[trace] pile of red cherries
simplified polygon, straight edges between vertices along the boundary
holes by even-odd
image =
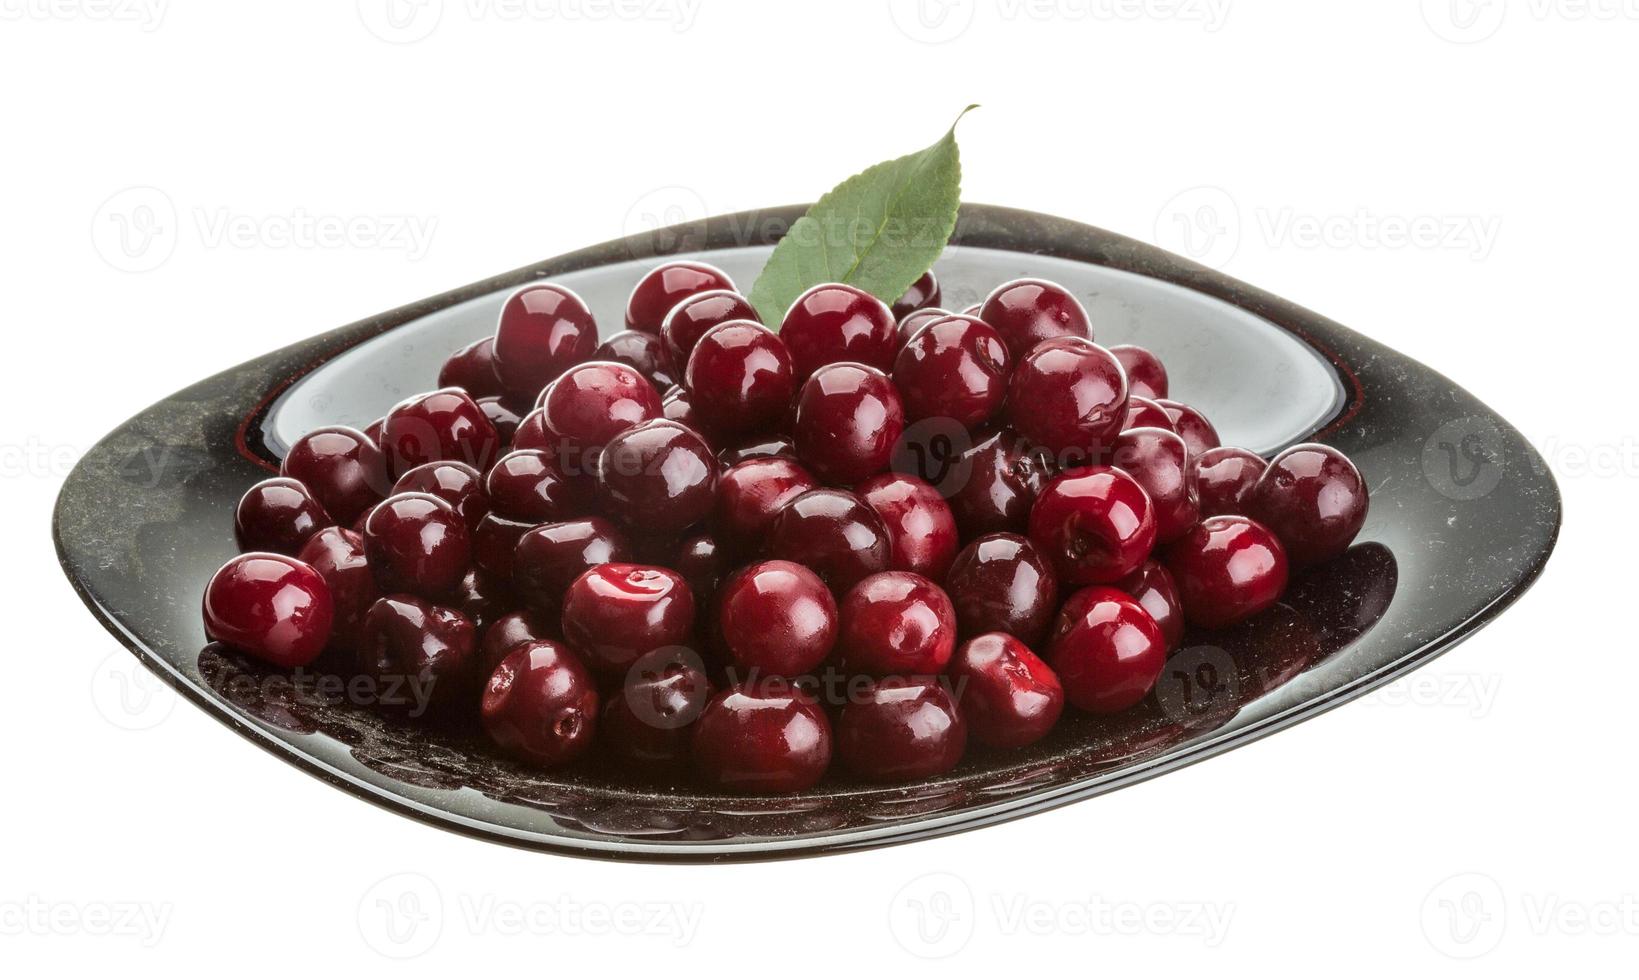
[[[624,330],[601,341],[590,310],[571,290],[541,282],[507,298],[495,333],[453,354],[441,370],[439,390],[404,400],[369,428],[323,427],[292,445],[279,475],[249,489],[234,515],[241,553],[213,576],[203,598],[207,636],[276,666],[302,669],[322,657],[374,692],[376,708],[438,726],[480,725],[500,751],[537,768],[584,764],[752,793],[796,792],[816,784],[834,763],[859,780],[895,783],[928,778],[955,768],[970,744],[1013,750],[1046,737],[1066,708],[1104,715],[1129,710],[1147,698],[1187,626],[1221,630],[1266,610],[1284,593],[1290,571],[1342,554],[1365,522],[1368,490],[1352,461],[1327,445],[1299,444],[1269,459],[1224,446],[1203,414],[1169,397],[1166,368],[1143,347],[1095,345],[1086,309],[1063,287],[1033,278],[1005,283],[963,314],[944,310],[931,272],[892,307],[850,285],[816,285],[775,325],[766,325],[721,269],[681,260],[650,270],[631,293]]]

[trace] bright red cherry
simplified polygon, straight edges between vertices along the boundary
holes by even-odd
[[[364,618],[380,593],[366,559],[362,537],[356,532],[338,527],[328,527],[315,534],[299,553],[298,560],[312,567],[324,581],[330,594],[333,615],[330,648],[344,651],[353,649],[359,640]]]
[[[600,738],[624,762],[646,767],[681,765],[689,760],[693,734],[692,725],[699,718],[712,695],[710,683],[697,658],[677,649],[658,649],[636,661],[620,689],[604,704],[599,721]]]
[[[945,580],[963,635],[970,636],[988,632],[1005,632],[1030,645],[1041,641],[1052,621],[1058,598],[1058,580],[1050,564],[1027,538],[999,532],[974,539],[958,554]]]
[[[779,678],[763,678],[724,690],[709,702],[694,730],[692,753],[696,769],[708,783],[732,791],[751,793],[793,793],[813,786],[824,774],[831,760],[831,728],[824,711],[817,702],[790,682]]]
[[[430,598],[444,597],[459,585],[470,567],[471,541],[465,522],[450,503],[426,493],[408,493],[392,496],[371,511],[364,525],[363,540],[369,564],[383,593],[405,593]]]
[[[903,348],[921,328],[937,320],[953,315],[951,311],[936,307],[929,307],[913,311],[900,318],[896,331],[898,347]]]
[[[1369,494],[1365,481],[1351,460],[1341,452],[1323,444],[1309,443],[1292,446],[1273,458],[1245,498],[1247,515],[1264,524],[1278,537],[1292,563],[1307,565],[1342,555],[1362,528],[1369,508]]]
[[[610,562],[629,562],[632,557],[632,548],[624,534],[607,519],[594,517],[546,524],[530,529],[519,538],[513,555],[512,582],[519,595],[534,610],[550,613],[557,612],[570,585],[583,573],[599,565]]]
[[[949,668],[960,696],[959,708],[973,738],[984,745],[1005,749],[1020,748],[1040,740],[1050,732],[1062,713],[1065,699],[1062,685],[1054,671],[1020,640],[1002,632],[990,632],[971,638],[959,649]]]
[[[902,320],[913,312],[930,307],[937,307],[941,300],[941,290],[934,272],[930,269],[917,279],[891,307],[891,311],[896,320]]]
[[[484,485],[491,508],[504,518],[535,524],[566,520],[578,516],[582,506],[573,483],[563,472],[555,456],[539,450],[517,450],[500,458],[484,479]]]
[[[774,456],[749,459],[731,466],[720,479],[715,507],[714,525],[722,542],[741,554],[752,554],[760,550],[775,519],[788,503],[819,485],[813,476],[795,460]]]
[[[1200,515],[1187,448],[1182,438],[1167,429],[1142,427],[1123,431],[1112,444],[1109,463],[1130,476],[1143,488],[1153,507],[1156,527],[1156,540],[1163,544],[1176,539],[1196,523]]]
[[[891,560],[891,546],[885,527],[876,513],[854,494],[837,489],[817,489],[795,498],[776,517],[768,534],[767,551],[770,556],[802,564],[813,570],[838,595],[844,594],[857,582],[867,576],[887,569]]]
[[[847,594],[840,607],[839,651],[846,671],[879,676],[894,675],[935,674],[942,671],[954,653],[957,635],[956,616],[951,600],[937,584],[915,573],[891,571],[875,574],[858,582]]]
[[[1079,616],[1053,643],[1048,658],[1058,675],[1070,703],[1081,710],[1099,714],[1117,713],[1138,703],[1153,689],[1166,660],[1166,642],[1157,624],[1130,596],[1113,588],[1098,587],[1084,591]]]
[[[1052,338],[1071,337],[1090,341],[1093,337],[1090,321],[1085,309],[1077,299],[1061,286],[1038,279],[1018,279],[997,287],[981,305],[977,315],[999,332],[1014,359],[1021,359],[1041,342]]]
[[[628,365],[607,361],[590,361],[569,368],[542,395],[543,423],[548,434],[559,441],[561,461],[594,460],[596,452],[622,431],[661,416],[660,395],[644,377]]]
[[[330,640],[333,621],[332,597],[323,577],[307,563],[282,555],[259,552],[236,556],[215,573],[205,590],[202,607],[206,636],[279,667],[294,668],[313,662]]]
[[[950,771],[963,759],[968,731],[953,697],[940,678],[893,677],[873,681],[843,707],[836,726],[836,754],[843,766],[864,780],[881,783],[899,783],[928,778]]]
[[[1244,449],[1229,447],[1216,447],[1193,457],[1191,462],[1202,517],[1246,514],[1246,496],[1267,467],[1266,461],[1256,454]]]
[[[641,373],[661,393],[678,382],[671,360],[658,335],[632,330],[617,332],[602,342],[592,355],[593,360],[613,361],[626,364]]]
[[[592,567],[569,586],[563,601],[562,624],[564,639],[582,655],[587,665],[600,674],[616,678],[630,669],[640,656],[658,648],[684,645],[692,635],[695,617],[695,602],[689,587],[678,573],[658,567],[612,562]]]
[[[891,370],[897,345],[897,320],[887,305],[868,293],[850,285],[832,283],[814,286],[797,298],[784,317],[779,334],[791,352],[797,379],[806,378],[824,365],[840,362],[858,362],[885,372]]]
[[[908,419],[948,418],[972,429],[998,414],[1007,396],[1011,359],[997,331],[979,319],[954,315],[928,323],[900,350],[894,362],[893,379],[901,395]]]
[[[1134,428],[1149,427],[1158,428],[1170,431],[1175,431],[1171,417],[1158,403],[1147,397],[1134,395],[1129,393],[1126,418],[1123,424],[1123,431]]]
[[[712,290],[690,296],[681,301],[667,314],[660,331],[660,337],[671,363],[679,372],[685,368],[695,346],[706,331],[719,324],[735,320],[761,321],[755,309],[746,298],[731,290]]]
[[[316,532],[334,522],[302,482],[286,477],[275,477],[255,484],[241,498],[235,511],[235,534],[241,551],[265,551],[294,556]]]
[[[546,769],[562,765],[582,756],[592,746],[599,710],[599,697],[592,677],[567,647],[552,641],[540,641],[518,647],[508,654],[487,680],[480,702],[482,724],[493,741],[510,756]]]
[[[804,384],[798,399],[793,434],[799,459],[822,480],[837,484],[850,485],[886,470],[904,428],[904,413],[897,390],[887,376],[877,369],[854,362],[823,365]]]
[[[596,323],[589,309],[578,295],[563,287],[550,284],[536,284],[518,290],[505,303],[500,314],[494,349],[495,370],[510,399],[518,406],[533,405],[542,390],[568,368],[589,358],[599,343]]]
[[[718,591],[717,630],[728,655],[739,668],[767,675],[794,676],[808,673],[823,663],[834,645],[838,634],[838,606],[820,578],[807,568],[789,561],[758,562],[732,575]]]
[[[1145,348],[1134,345],[1117,345],[1109,348],[1110,353],[1120,362],[1128,378],[1129,393],[1149,399],[1168,398],[1168,377],[1165,367],[1157,356]]]
[[[684,377],[693,410],[713,436],[733,437],[777,429],[784,424],[795,387],[792,359],[784,341],[759,323],[748,320],[734,320],[710,328],[698,340],[688,362]]]
[[[495,339],[492,335],[480,339],[458,350],[447,359],[441,368],[438,377],[438,388],[458,387],[463,389],[475,400],[498,396],[505,393],[495,363]]]
[[[407,717],[448,716],[459,710],[468,712],[478,681],[477,633],[474,624],[459,611],[406,595],[389,595],[373,604],[366,616],[355,657],[361,674],[373,680],[376,706]]]
[[[1185,621],[1182,604],[1175,581],[1165,565],[1155,559],[1148,559],[1137,571],[1115,583],[1115,587],[1133,597],[1151,616],[1161,630],[1169,650],[1177,647],[1184,637]]]
[[[457,510],[470,530],[475,530],[482,519],[490,510],[490,500],[485,488],[485,479],[469,464],[451,461],[439,461],[421,465],[404,474],[392,487],[393,495],[408,493],[424,493],[443,499]]]
[[[1191,456],[1197,456],[1220,445],[1220,439],[1215,429],[1203,414],[1190,406],[1168,399],[1155,399],[1172,421],[1172,427],[1184,440]]]
[[[1127,412],[1127,385],[1119,363],[1104,349],[1081,337],[1063,337],[1044,341],[1024,355],[1011,376],[1008,413],[1014,427],[1031,443],[1045,448],[1064,466],[1096,460],[1123,428]]]
[[[415,396],[396,405],[385,418],[381,447],[390,473],[395,479],[417,466],[430,462],[444,460],[464,462],[481,471],[487,470],[501,450],[499,435],[486,414],[463,389],[451,388]]]
[[[504,657],[518,647],[529,643],[557,638],[557,625],[546,617],[531,611],[521,610],[508,613],[496,619],[483,633],[480,645],[480,678],[487,678]]]
[[[1105,465],[1070,470],[1050,481],[1037,500],[1030,517],[1030,538],[1052,562],[1062,583],[1070,585],[1107,584],[1134,572],[1151,552],[1156,540],[1156,522],[1152,504],[1142,487],[1125,472]]]
[[[302,483],[333,520],[342,525],[351,525],[366,510],[385,497],[389,486],[384,458],[378,446],[358,430],[341,425],[314,430],[296,441],[282,462],[281,474]]]
[[[947,491],[950,505],[965,539],[995,532],[1023,532],[1027,529],[1029,514],[1040,492],[1054,472],[1053,461],[1045,450],[1032,447],[1012,429],[1003,429],[986,437],[963,454],[959,463],[955,485]]]
[[[701,293],[717,290],[735,291],[735,285],[725,272],[707,263],[695,261],[672,261],[656,267],[639,280],[629,299],[626,312],[626,325],[630,329],[658,335],[666,317],[682,300]]]
[[[1213,630],[1233,625],[1271,607],[1285,590],[1288,578],[1288,560],[1279,540],[1269,529],[1251,519],[1238,516],[1219,516],[1204,520],[1166,550],[1165,562],[1176,583],[1185,615],[1191,623]]]
[[[715,504],[719,464],[710,447],[697,432],[679,423],[657,418],[616,434],[600,455],[597,468],[598,498],[604,512],[616,515],[630,528],[653,535],[674,535],[706,519]]]
[[[936,581],[942,581],[956,555],[960,541],[954,516],[949,506],[933,486],[917,478],[895,473],[885,473],[872,478],[856,487],[856,493],[881,519],[890,541],[890,569],[913,572]]]

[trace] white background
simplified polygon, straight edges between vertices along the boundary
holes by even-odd
[[[1053,963],[1075,975],[1382,975],[1389,970],[1607,976],[1639,955],[1639,860],[1633,834],[1632,558],[1635,198],[1633,122],[1639,3],[1466,0],[1316,3],[1305,0],[972,0],[858,4],[712,0],[419,1],[393,26],[381,0],[268,3],[0,0],[0,304],[9,378],[0,386],[6,662],[0,705],[7,787],[0,847],[0,960],[10,976],[88,970],[127,976],[339,974],[401,957],[416,976],[478,975],[506,965],[533,975],[877,972],[1018,974]],[[203,375],[315,333],[503,270],[671,219],[809,199],[862,166],[928,144],[966,102],[983,103],[961,128],[966,198],[1063,214],[1168,246],[1338,319],[1445,372],[1518,425],[1552,462],[1566,499],[1565,535],[1542,583],[1495,626],[1402,683],[1261,743],[1108,797],[975,833],[854,856],[726,868],[623,866],[538,855],[467,840],[379,811],[276,760],[153,684],[92,620],[58,574],[48,538],[49,507],[72,461],[115,423]],[[350,222],[350,243],[302,236],[315,218]],[[915,929],[916,900],[944,915],[942,933]],[[1407,242],[1380,230],[1427,224],[1443,233]],[[404,913],[389,935],[381,902]]]

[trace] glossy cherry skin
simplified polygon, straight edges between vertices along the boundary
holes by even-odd
[[[875,574],[858,582],[846,595],[840,607],[839,649],[844,667],[848,672],[879,676],[941,673],[954,653],[957,636],[956,614],[950,598],[937,584],[915,573],[891,571]]]
[[[266,552],[255,552],[230,559],[211,578],[203,596],[202,609],[206,636],[279,667],[294,668],[313,662],[331,639],[333,620],[332,596],[323,577],[309,565],[294,558]]]
[[[899,783],[928,778],[950,771],[960,762],[966,749],[967,727],[948,688],[937,677],[891,677],[872,681],[844,706],[838,718],[835,736],[838,761],[856,776],[869,782]]]
[[[519,407],[533,404],[543,389],[571,366],[588,359],[599,344],[596,324],[592,314],[580,297],[566,288],[550,284],[537,284],[520,289],[507,300],[501,311],[494,347],[495,370],[509,398]]]
[[[376,444],[358,430],[341,425],[314,430],[296,441],[282,462],[280,474],[300,482],[337,524],[351,525],[363,512],[386,496],[389,485],[384,457]]]
[[[713,436],[729,438],[773,430],[784,424],[795,389],[792,357],[784,341],[759,323],[748,320],[734,320],[710,328],[698,340],[686,366],[685,381],[693,411]]]
[[[1150,427],[1127,429],[1112,444],[1109,460],[1112,465],[1131,476],[1144,490],[1153,508],[1157,542],[1164,544],[1178,538],[1197,522],[1200,515],[1187,448],[1182,438],[1169,430]]]
[[[558,460],[549,453],[538,450],[515,450],[498,460],[484,479],[484,489],[492,510],[504,518],[535,524],[566,520],[578,516],[583,507],[574,484],[563,472]]]
[[[981,425],[999,413],[1008,393],[1011,359],[997,331],[977,318],[954,315],[929,322],[899,351],[893,366],[893,382],[899,390],[908,419],[948,418],[970,428]]]
[[[607,339],[593,352],[592,359],[623,363],[637,370],[659,391],[663,392],[678,382],[670,358],[657,334],[628,330],[616,333]]]
[[[1083,305],[1062,286],[1039,279],[1018,279],[997,287],[980,306],[978,316],[997,330],[1015,360],[1021,359],[1044,340],[1063,337],[1091,340],[1093,336],[1089,318]]]
[[[595,453],[622,431],[661,416],[660,394],[642,375],[628,365],[610,361],[590,361],[569,368],[542,395],[543,423],[548,434],[557,438],[560,448],[560,459],[567,466],[574,459],[595,460]]]
[[[495,337],[491,335],[480,339],[459,349],[444,362],[438,376],[438,387],[443,388],[457,387],[463,389],[475,400],[504,395],[505,390],[497,371],[495,357]]]
[[[808,491],[818,488],[819,482],[795,460],[776,456],[750,458],[728,468],[720,479],[715,503],[714,526],[721,541],[740,554],[754,554],[761,549],[774,520],[787,504]]]
[[[730,290],[712,290],[689,296],[676,304],[666,316],[660,331],[661,341],[671,364],[680,371],[685,367],[696,344],[706,331],[719,324],[735,320],[761,322],[755,309],[745,297]]]
[[[449,715],[460,709],[468,711],[478,680],[477,632],[473,622],[459,611],[408,595],[389,595],[374,603],[366,616],[356,657],[360,673],[374,681],[375,706],[414,718]]]
[[[1125,472],[1105,465],[1070,470],[1050,481],[1036,501],[1029,522],[1031,539],[1052,563],[1061,582],[1067,585],[1108,584],[1134,572],[1149,555],[1156,542],[1156,523],[1153,506],[1143,488]]]
[[[936,307],[929,307],[911,312],[900,318],[896,329],[898,346],[902,348],[910,341],[921,328],[937,320],[953,315],[951,311]]]
[[[1048,660],[1058,675],[1070,703],[1078,709],[1097,714],[1120,712],[1140,702],[1153,688],[1166,661],[1166,642],[1159,628],[1147,612],[1125,593],[1111,587],[1096,587],[1083,591],[1077,619],[1052,643]]]
[[[491,509],[490,499],[485,488],[485,481],[478,471],[468,464],[450,461],[440,461],[421,465],[404,474],[393,486],[392,494],[417,493],[429,494],[444,500],[456,509],[471,530],[475,530],[482,519]]]
[[[1288,579],[1288,561],[1281,543],[1269,529],[1251,519],[1239,516],[1208,517],[1165,551],[1165,564],[1175,580],[1186,618],[1193,624],[1213,630],[1231,626],[1272,606],[1284,592]]]
[[[821,480],[838,485],[852,485],[886,469],[904,428],[904,414],[898,392],[887,376],[877,369],[854,363],[839,363],[822,366],[805,382],[798,397],[793,437],[799,459]]]
[[[735,291],[735,285],[726,273],[711,264],[694,261],[673,261],[656,267],[639,280],[628,300],[625,319],[628,329],[658,335],[668,314],[684,299],[703,292],[718,290]]]
[[[1165,367],[1157,356],[1145,348],[1134,345],[1116,345],[1108,349],[1122,366],[1127,375],[1129,393],[1149,399],[1168,398],[1168,377]]]
[[[1008,412],[1014,428],[1033,444],[1047,449],[1061,465],[1078,465],[1096,460],[1107,448],[1126,422],[1128,392],[1125,377],[1113,356],[1090,341],[1075,337],[1063,337],[1042,342],[1023,357],[1011,376]]]
[[[650,566],[613,562],[592,567],[569,586],[562,603],[562,634],[594,672],[615,678],[624,674],[644,654],[663,647],[680,646],[691,638],[695,619],[695,598],[682,576],[671,570]]]
[[[890,541],[890,569],[912,572],[937,581],[942,581],[956,555],[960,541],[955,518],[949,506],[933,486],[917,478],[895,473],[885,473],[872,478],[856,487],[856,492],[881,520]]]
[[[480,700],[480,716],[487,734],[505,753],[534,766],[549,768],[563,765],[583,755],[592,746],[601,703],[592,676],[567,646],[546,639],[518,647],[505,657],[488,678]]]
[[[511,592],[510,583],[499,582],[488,579],[476,569],[471,569],[444,603],[464,614],[473,624],[480,638],[492,623],[517,608],[519,602]]]
[[[522,420],[520,414],[507,405],[501,397],[492,396],[477,399],[477,404],[496,429],[503,452],[512,445]]]
[[[1012,429],[1003,429],[984,438],[963,454],[958,470],[959,480],[953,488],[947,490],[948,500],[964,539],[995,532],[1024,532],[1027,528],[1029,515],[1037,497],[1053,473],[1053,464],[1046,451],[1032,447]]]
[[[500,451],[500,436],[486,414],[463,389],[449,388],[413,397],[401,402],[388,413],[384,424],[381,448],[386,460],[389,474],[396,479],[417,466],[439,460],[463,461],[481,471],[487,470]]]
[[[1023,642],[1006,633],[992,632],[973,637],[962,645],[948,669],[959,695],[959,711],[974,740],[994,748],[1012,749],[1029,745],[1046,736],[1061,716],[1065,700],[1063,688],[1055,672]]]
[[[891,544],[881,520],[860,498],[850,492],[834,489],[819,489],[798,496],[777,515],[769,531],[766,550],[770,556],[799,563],[811,569],[838,595],[845,594],[855,583],[869,575],[888,569],[891,558]]]
[[[715,596],[725,574],[728,570],[728,555],[712,534],[699,534],[679,542],[670,560],[670,566],[685,578],[698,603],[705,604]]]
[[[255,484],[241,498],[235,510],[235,536],[241,551],[265,551],[295,556],[316,532],[334,522],[303,483],[287,477],[275,477]]]
[[[1191,463],[1202,517],[1246,514],[1247,496],[1268,465],[1263,458],[1247,450],[1233,447],[1216,447],[1208,450],[1192,458]]]
[[[797,457],[795,446],[789,436],[774,434],[757,436],[723,449],[719,453],[719,460],[725,466],[733,466],[746,460],[771,457],[778,457],[796,461]]]
[[[519,538],[513,557],[512,579],[515,590],[531,609],[554,614],[559,609],[568,588],[579,576],[598,565],[610,562],[629,562],[632,558],[632,547],[625,535],[607,519],[593,517],[542,525],[531,529]]]
[[[790,682],[779,678],[762,678],[728,688],[715,696],[707,705],[695,727],[691,744],[695,769],[707,783],[727,790],[749,793],[792,793],[811,787],[821,779],[830,763],[832,751],[831,727],[821,705]]]
[[[885,372],[891,370],[897,345],[897,319],[886,305],[865,291],[849,285],[832,283],[814,286],[798,297],[783,318],[780,335],[791,351],[797,379],[806,378],[824,365],[840,362],[858,362]]]
[[[471,566],[471,539],[464,520],[449,503],[427,493],[409,493],[392,496],[371,511],[362,530],[366,556],[383,594],[404,593],[435,599],[447,595],[459,585]]]
[[[931,268],[919,277],[891,307],[891,312],[896,320],[901,320],[914,311],[930,307],[937,307],[941,300],[942,294],[937,278]]]
[[[1155,399],[1172,421],[1172,427],[1184,440],[1191,456],[1197,456],[1220,445],[1220,439],[1215,429],[1202,413],[1188,405],[1168,399]]]
[[[483,631],[479,649],[481,678],[487,678],[507,655],[520,646],[539,641],[558,638],[558,631],[556,622],[533,611],[519,610],[500,616]]]
[[[1345,551],[1363,526],[1369,507],[1368,490],[1364,480],[1351,460],[1333,447],[1308,442],[1287,449],[1273,458],[1246,496],[1246,513],[1274,532],[1292,562],[1301,566],[1332,559]]]
[[[632,668],[620,689],[604,704],[599,721],[600,737],[616,757],[628,763],[646,767],[668,767],[687,763],[690,756],[693,733],[690,726],[699,718],[712,695],[711,685],[698,660],[685,651],[664,648],[643,656]]]
[[[546,430],[544,409],[536,408],[525,415],[519,424],[512,441],[511,450],[531,449],[557,453],[557,439]]]
[[[1172,419],[1158,403],[1148,397],[1133,395],[1129,393],[1126,418],[1123,424],[1123,431],[1136,428],[1147,427],[1159,428],[1171,432],[1175,431]]]
[[[598,500],[604,512],[618,516],[625,525],[648,535],[674,535],[701,522],[711,513],[716,500],[719,464],[711,448],[697,432],[681,424],[663,418],[640,424],[617,435],[607,445],[597,461]]]
[[[320,575],[329,591],[332,609],[331,649],[352,650],[359,640],[364,618],[381,594],[366,560],[362,537],[356,532],[338,527],[329,527],[320,531],[309,540],[297,557]]]
[[[1169,650],[1176,648],[1183,639],[1186,625],[1182,604],[1175,581],[1165,565],[1155,559],[1148,559],[1137,571],[1115,583],[1115,587],[1133,597],[1152,617],[1161,631]]]
[[[513,583],[513,570],[516,547],[522,536],[538,525],[531,522],[510,520],[492,512],[484,516],[471,535],[472,563],[485,580],[510,588]]]
[[[1058,599],[1058,578],[1049,563],[1028,539],[1014,534],[997,533],[974,539],[958,554],[945,579],[962,635],[971,636],[991,632],[1006,632],[1028,645],[1039,643],[1051,625]]]
[[[835,644],[839,630],[837,603],[820,578],[807,568],[791,562],[775,560],[753,564],[733,574],[718,591],[716,627],[726,653],[747,674],[794,676],[808,673],[823,663]]]

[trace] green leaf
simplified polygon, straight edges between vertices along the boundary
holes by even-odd
[[[839,184],[815,203],[775,248],[748,295],[765,322],[776,330],[791,304],[805,290],[821,283],[840,282],[857,286],[891,305],[938,259],[954,230],[960,198],[960,163],[954,124],[937,143],[921,151],[873,166]]]

